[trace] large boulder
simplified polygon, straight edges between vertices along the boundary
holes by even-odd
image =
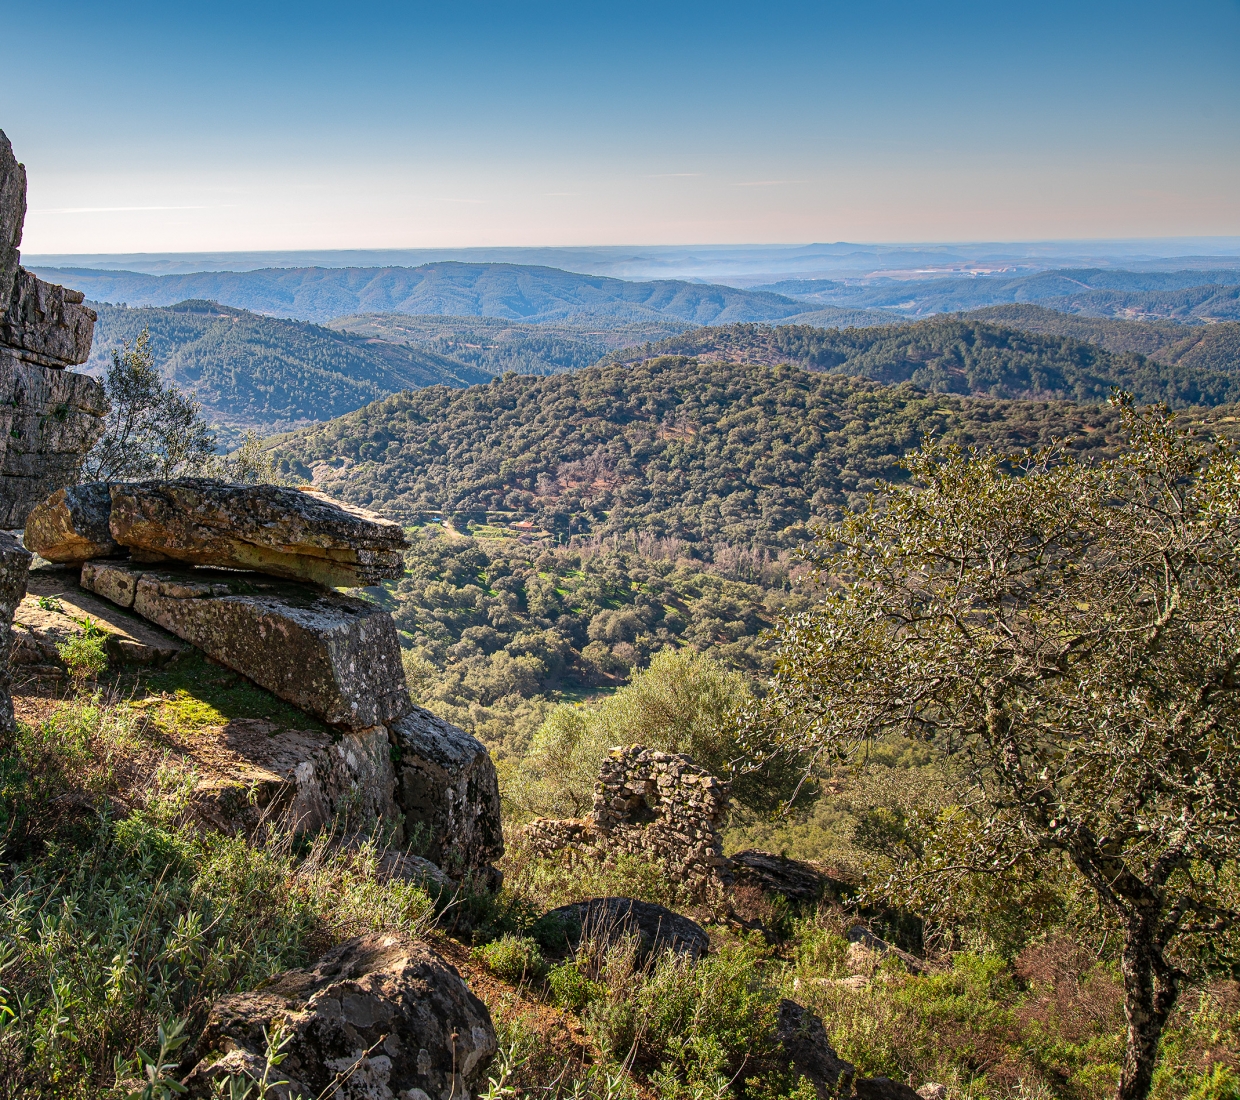
[[[61,489],[35,507],[26,520],[24,543],[27,548],[50,562],[79,564],[88,560],[113,556],[122,550],[110,532],[111,495],[110,487],[107,483],[95,482]]]
[[[399,756],[397,802],[405,816],[406,831],[411,843],[423,846],[427,857],[454,877],[470,874],[496,884],[496,876],[490,867],[504,852],[499,790],[495,767],[485,746],[471,735],[422,708],[414,707],[388,725]]]
[[[16,727],[9,689],[9,661],[13,635],[11,629],[14,612],[25,594],[31,556],[13,536],[0,531],[0,744],[14,733]]]
[[[203,479],[183,479],[174,481],[115,484],[111,489],[110,531],[117,542],[137,552],[191,564],[256,571],[287,579],[310,581],[329,587],[370,585],[403,575],[406,537],[400,525],[365,510],[331,500],[320,493],[273,485],[239,486]]]
[[[821,1019],[812,1011],[788,999],[780,1001],[775,1037],[783,1057],[791,1066],[796,1074],[808,1079],[812,1083],[819,1100],[835,1100],[849,1095],[849,1085],[855,1074],[855,1066],[839,1057],[831,1045]]]
[[[84,296],[81,292],[45,282],[29,272],[19,268],[10,296],[6,313],[0,323],[0,342],[14,350],[24,362],[57,369],[84,363],[89,359],[97,313],[83,304]]]
[[[255,992],[224,997],[214,1004],[194,1052],[195,1064],[183,1081],[191,1098],[212,1097],[213,1084],[232,1074],[260,1075],[267,1035],[279,1024],[290,1038],[277,1077],[288,1082],[277,1095],[362,1100],[399,1097],[403,1100],[464,1100],[485,1082],[484,1073],[498,1047],[487,1007],[471,993],[456,971],[425,944],[394,935],[373,934],[350,940],[329,952],[311,968],[286,971]]]
[[[386,724],[408,711],[410,706],[395,627],[390,615],[372,603],[325,592],[315,587],[231,572],[201,569],[154,569],[118,562],[93,562],[83,567],[81,586],[125,605],[131,594],[133,610],[279,697],[333,725],[355,730]]]
[[[709,951],[709,937],[705,930],[695,922],[660,905],[623,897],[606,897],[566,905],[552,910],[542,919],[557,923],[563,927],[570,942],[576,943],[583,939],[602,939],[612,943],[626,936],[635,935],[639,942],[639,953],[643,957],[669,950],[696,960]]]

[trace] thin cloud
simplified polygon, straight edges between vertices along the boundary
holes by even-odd
[[[687,178],[700,177],[703,173],[691,172],[678,172],[675,173],[647,174],[645,178],[657,179],[666,178]]]
[[[111,212],[183,211],[188,210],[199,210],[232,208],[233,204],[222,205],[184,205],[133,206],[99,207],[54,208],[33,209],[30,213],[41,214],[81,214]]]
[[[756,187],[777,186],[789,184],[801,184],[808,183],[808,180],[800,179],[792,179],[788,180],[765,180],[736,182],[732,186],[743,187]]]

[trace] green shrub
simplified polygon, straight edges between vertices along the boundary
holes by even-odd
[[[1186,1100],[1240,1100],[1240,1075],[1231,1067],[1217,1063],[1208,1074],[1202,1075],[1198,1082]]]
[[[533,940],[509,933],[502,936],[498,939],[474,949],[472,954],[497,976],[506,981],[515,982],[540,979],[546,971],[546,964],[537,944]]]
[[[570,961],[562,965],[551,969],[547,978],[555,1003],[561,1007],[579,1014],[593,1001],[599,1000],[607,994],[605,987],[587,977],[577,965],[575,961]]]
[[[105,647],[106,635],[91,620],[87,619],[82,632],[73,634],[67,641],[57,645],[57,652],[75,683],[80,687],[88,680],[96,678],[107,668],[108,659]]]

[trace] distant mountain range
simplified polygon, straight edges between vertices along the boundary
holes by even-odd
[[[92,300],[135,306],[165,306],[188,299],[210,300],[257,313],[320,323],[351,314],[388,312],[419,315],[487,316],[529,323],[589,322],[602,326],[648,321],[679,321],[691,325],[781,320],[807,311],[803,302],[774,293],[671,280],[638,282],[568,272],[553,268],[495,264],[437,263],[415,268],[274,268],[240,272],[208,272],[157,276],[131,272],[78,269],[36,269],[41,277],[81,290]]]
[[[1159,318],[1190,322],[1240,320],[1240,270],[1218,269],[1175,271],[1128,271],[1113,269],[1066,269],[1012,277],[1001,276],[910,279],[878,278],[855,283],[826,280],[787,280],[753,288],[826,306],[868,310],[877,309],[894,310],[906,316],[920,317],[936,313],[968,311],[1000,304],[1031,302],[1064,312],[1103,317]]]
[[[440,384],[458,388],[490,380],[492,374],[434,352],[335,331],[311,324],[262,316],[209,302],[188,300],[169,308],[122,308],[92,302],[99,315],[88,371],[100,374],[106,369],[113,349],[133,341],[144,328],[150,331],[152,353],[162,372],[196,395],[224,445],[231,446],[248,427],[265,434],[342,415],[374,400],[405,389]]]

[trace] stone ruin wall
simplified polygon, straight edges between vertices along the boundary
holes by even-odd
[[[538,819],[526,826],[523,833],[525,847],[534,854],[607,859],[624,853],[658,861],[695,896],[708,900],[722,894],[727,864],[722,852],[721,826],[729,805],[729,786],[685,757],[637,746],[613,749],[602,765],[595,786],[593,813],[586,819]]]

